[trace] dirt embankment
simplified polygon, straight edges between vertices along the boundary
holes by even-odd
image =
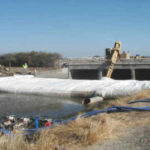
[[[26,73],[30,75],[34,75],[38,77],[51,78],[56,78],[67,79],[68,77],[68,68],[60,68],[44,67],[28,67]],[[6,67],[2,65],[0,65],[0,77],[11,76],[13,76],[15,74],[20,74],[20,75],[24,74],[24,70],[23,67]]]
[[[125,130],[123,135],[115,139],[115,138],[110,139],[106,141],[102,144],[93,145],[88,147],[88,148],[82,150],[149,150],[150,144],[150,126],[148,125],[146,126],[139,126],[132,128],[128,128],[126,131]]]
[[[11,69],[2,65],[0,65],[0,77],[8,76],[12,76],[13,74],[14,73],[9,70]]]
[[[62,69],[49,67],[28,67],[27,70],[27,74],[35,75],[39,77],[48,77],[52,78],[50,77],[55,78],[68,78],[68,70],[66,68]],[[9,72],[12,72],[14,74],[24,74],[24,69],[21,67],[12,67],[10,68],[11,69],[7,68]]]

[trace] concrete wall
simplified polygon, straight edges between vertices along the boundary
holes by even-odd
[[[129,79],[146,80],[150,80],[150,69],[114,69],[113,73],[112,74],[112,78],[114,79],[125,80]],[[71,70],[71,78],[74,79],[90,79],[92,80],[97,79],[101,79],[101,78],[106,76],[107,72],[107,70],[89,70],[85,69],[87,70]]]
[[[114,70],[112,76],[112,78],[117,79],[129,79],[146,80],[150,80],[150,59],[143,59],[139,60],[131,59],[129,60],[119,60],[116,65],[115,63]],[[69,66],[69,71],[73,79],[100,79],[103,77],[101,76],[106,76],[107,70],[110,64],[109,65],[109,61],[105,60],[102,60],[98,62],[80,63],[70,63]]]

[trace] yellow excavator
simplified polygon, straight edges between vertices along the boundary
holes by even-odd
[[[110,67],[109,65],[107,73],[106,77],[110,78],[113,72],[114,64],[116,64],[117,61],[120,56],[121,44],[121,42],[115,42],[114,47],[110,50],[108,47],[106,50],[106,58],[110,59],[109,60]],[[82,104],[88,104],[98,102],[103,101],[103,97],[99,96],[96,96],[94,93],[94,96],[89,98],[85,98],[82,102]]]
[[[111,50],[110,55],[111,55],[110,60],[110,67],[109,65],[106,77],[110,78],[113,72],[114,66],[115,63],[116,65],[117,60],[120,56],[121,44],[121,42],[115,42],[114,46]]]

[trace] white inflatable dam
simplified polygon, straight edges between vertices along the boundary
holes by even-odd
[[[102,78],[102,80],[78,80],[66,79],[46,78],[40,78],[29,75],[16,75],[12,77],[1,77],[0,80],[0,92],[21,93],[35,94],[44,95],[54,96],[65,97],[89,97],[94,95],[97,96],[101,96],[105,98],[112,98],[120,96],[125,96],[134,94],[138,92],[146,89],[150,89],[150,81],[146,81],[128,80],[115,80],[107,78]]]

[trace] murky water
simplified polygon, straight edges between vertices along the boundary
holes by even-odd
[[[0,116],[8,115],[27,116],[31,116],[35,117],[37,116],[55,118],[59,118],[70,117],[68,116],[74,115],[78,112],[83,110],[86,108],[80,103],[82,102],[78,100],[66,99],[58,98],[43,96],[30,95],[16,94],[4,93],[0,93]]]

